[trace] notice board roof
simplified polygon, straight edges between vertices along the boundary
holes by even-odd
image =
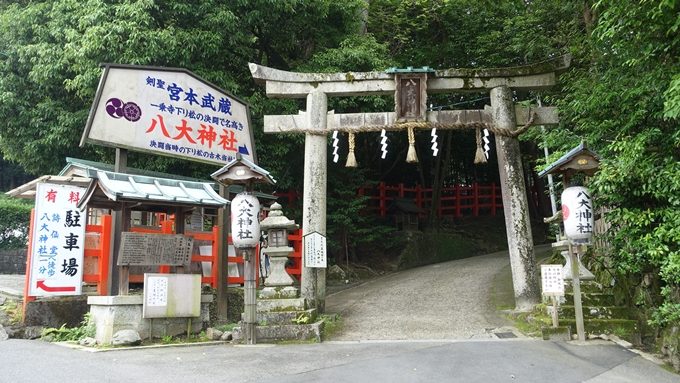
[[[57,184],[64,184],[84,187],[88,186],[91,180],[89,178],[77,176],[48,175],[44,175],[40,177],[7,192],[5,194],[13,197],[24,198],[35,198],[36,190],[36,186],[40,183],[47,182]]]
[[[592,176],[599,166],[599,162],[600,158],[598,154],[587,148],[587,144],[582,141],[579,145],[572,149],[556,161],[551,164],[537,175],[542,177],[548,174],[563,173],[575,172],[580,171]]]
[[[87,171],[88,177],[92,179],[84,196],[77,206],[82,209],[86,204],[94,207],[115,208],[123,202],[136,202],[149,205],[176,206],[205,206],[222,207],[230,202],[219,196],[213,189],[212,183],[204,182],[196,182],[111,172],[91,169]]]

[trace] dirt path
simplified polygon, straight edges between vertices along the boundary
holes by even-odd
[[[337,293],[327,297],[326,312],[341,314],[344,328],[330,340],[398,340],[495,338],[492,332],[509,331],[500,327],[509,325],[490,303],[494,277],[509,266],[508,252],[499,252],[491,254],[427,266],[395,273]]]

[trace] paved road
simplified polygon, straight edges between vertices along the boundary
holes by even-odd
[[[342,382],[542,382],[558,383],[575,382],[606,383],[619,382],[642,383],[646,382],[663,383],[680,382],[679,377],[612,343],[591,341],[585,346],[526,339],[431,342],[357,342],[245,347],[227,345],[145,349],[93,353],[69,349],[44,342],[11,339],[0,343],[0,381],[16,383],[33,382],[67,383],[146,382],[184,383],[197,382],[259,382],[263,383]]]
[[[392,274],[340,292],[327,297],[326,312],[340,314],[343,321],[343,331],[334,336],[333,340],[365,340],[369,339],[388,340],[421,339],[462,339],[495,338],[493,332],[507,332],[509,323],[501,317],[489,299],[495,276],[504,271],[508,273],[509,258],[507,251],[492,254],[421,267]]]

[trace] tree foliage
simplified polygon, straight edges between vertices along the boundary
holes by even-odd
[[[25,248],[28,241],[28,233],[32,204],[18,199],[8,198],[2,196],[0,199],[0,249],[18,249]]]
[[[551,98],[560,108],[562,127],[548,135],[547,140],[551,148],[565,150],[576,145],[582,138],[603,157],[601,168],[592,181],[597,203],[607,211],[605,218],[611,225],[605,236],[610,246],[606,254],[610,259],[609,265],[618,283],[640,287],[644,275],[654,276],[652,286],[663,286],[661,290],[653,291],[651,301],[637,303],[651,309],[660,306],[655,319],[659,325],[680,317],[680,302],[674,294],[680,284],[680,142],[680,128],[677,111],[679,107],[677,80],[680,67],[680,48],[677,32],[680,21],[677,5],[672,1],[638,1],[631,3],[603,0],[593,5],[592,12],[597,15],[593,30],[582,43],[573,44],[576,66],[562,77],[562,92]],[[632,295],[636,289],[628,289]]]

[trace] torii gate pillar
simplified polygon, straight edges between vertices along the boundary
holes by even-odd
[[[303,236],[316,232],[326,237],[326,211],[327,203],[326,199],[327,185],[327,139],[325,135],[318,135],[306,132],[305,143],[305,151],[303,197],[303,211],[302,224]],[[310,268],[303,265],[301,279],[301,297],[305,299],[310,307],[317,308],[320,312],[324,312],[325,306],[326,284],[326,268]],[[307,95],[306,104],[308,120],[308,127],[313,130],[325,130],[327,125],[327,95],[321,91],[315,90]]]
[[[536,269],[531,226],[519,142],[518,138],[500,135],[495,135],[499,171],[511,269],[512,271],[516,310],[527,311],[540,301],[540,293]],[[491,88],[490,99],[493,122],[499,128],[512,130],[516,128],[515,106],[512,97],[512,91],[506,86]]]

